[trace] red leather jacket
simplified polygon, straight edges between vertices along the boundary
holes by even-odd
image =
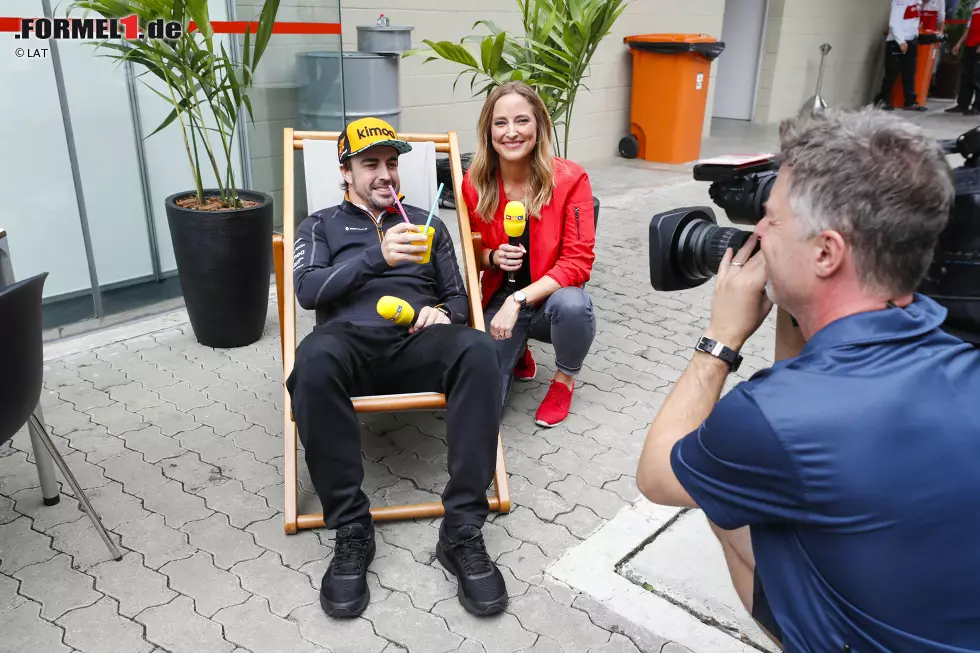
[[[535,282],[544,276],[549,276],[563,287],[582,285],[589,280],[594,261],[595,230],[593,196],[588,175],[582,167],[566,159],[555,157],[555,184],[551,202],[542,208],[540,219],[534,217],[530,245],[531,281]],[[463,181],[463,197],[469,213],[471,229],[481,234],[484,249],[495,249],[508,241],[503,226],[504,208],[506,204],[502,178],[498,175],[501,201],[492,223],[484,222],[476,212],[478,196],[467,171]],[[483,271],[481,287],[484,308],[494,293],[506,279],[506,272],[492,269]]]

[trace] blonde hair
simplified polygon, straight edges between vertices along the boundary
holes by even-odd
[[[491,93],[482,108],[477,127],[478,139],[476,151],[472,163],[468,169],[470,180],[478,195],[476,211],[484,222],[492,222],[501,203],[498,175],[499,169],[499,157],[492,144],[491,130],[495,106],[498,100],[505,95],[515,93],[525,98],[532,107],[537,126],[536,143],[531,155],[531,170],[526,189],[525,204],[528,215],[540,219],[541,209],[551,201],[555,175],[552,151],[552,122],[544,102],[528,84],[520,81],[513,81],[498,86]]]

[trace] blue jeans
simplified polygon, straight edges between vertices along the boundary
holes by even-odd
[[[502,377],[502,401],[506,406],[513,378],[513,370],[523,353],[529,339],[552,344],[555,350],[557,369],[570,376],[578,375],[594,340],[596,329],[596,320],[591,299],[582,287],[564,287],[555,292],[541,304],[520,311],[510,339],[495,341]],[[505,286],[495,294],[484,310],[485,322],[488,328],[497,312],[511,294]]]

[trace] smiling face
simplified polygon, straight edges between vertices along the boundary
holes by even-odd
[[[398,153],[394,148],[387,146],[376,146],[350,158],[350,170],[342,167],[341,171],[347,184],[351,202],[369,207],[371,210],[379,212],[395,204],[395,199],[388,187],[392,185],[397,193],[401,187],[398,172]]]
[[[494,149],[502,160],[516,162],[530,157],[537,142],[538,122],[535,117],[534,109],[526,99],[517,93],[507,93],[499,98],[494,107],[490,130],[490,139]]]

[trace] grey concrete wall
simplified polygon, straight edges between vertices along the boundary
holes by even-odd
[[[583,90],[578,98],[572,120],[569,154],[576,161],[616,155],[618,140],[628,132],[631,77],[631,62],[623,37],[632,34],[674,32],[706,33],[720,39],[725,0],[700,0],[683,4],[666,0],[632,0],[594,56],[589,78],[584,81],[592,92]],[[480,19],[492,20],[504,29],[522,32],[517,3],[512,0],[457,0],[449,5],[443,0],[341,0],[344,49],[356,49],[356,25],[374,24],[379,13],[384,13],[394,24],[414,26],[412,41],[414,47],[424,47],[423,39],[459,41],[463,36],[484,32],[482,26],[473,31],[473,24]],[[461,81],[454,94],[452,84],[460,68],[439,60],[423,65],[424,57],[411,57],[402,61],[401,94],[401,130],[421,132],[455,130],[459,133],[463,150],[471,150],[475,145],[475,127],[483,99],[471,96],[468,82]],[[711,85],[706,115],[711,115]]]
[[[831,106],[853,108],[870,102],[880,85],[879,73],[882,63],[884,38],[890,6],[888,0],[770,0],[765,48],[756,107],[756,122],[772,123],[795,114],[815,91],[820,61],[820,44],[829,43],[833,50],[827,55],[822,94]]]

